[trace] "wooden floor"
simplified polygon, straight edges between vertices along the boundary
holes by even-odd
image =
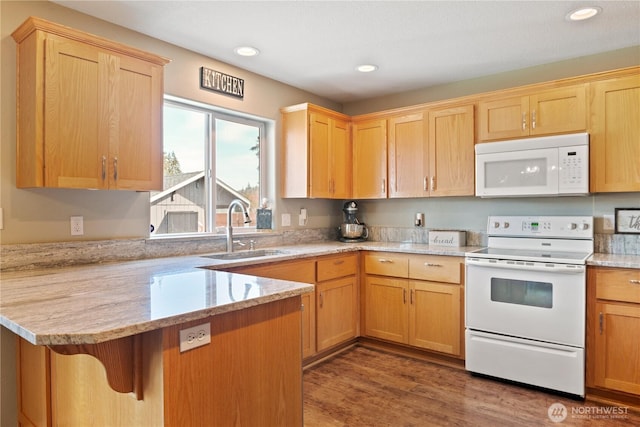
[[[357,426],[373,427],[378,426],[528,426],[551,425],[592,426],[640,426],[640,414],[629,409],[624,413],[624,406],[598,408],[594,402],[576,400],[537,390],[471,375],[463,369],[436,364],[393,354],[380,350],[356,346],[328,360],[306,369],[304,373],[304,427]],[[548,414],[550,406],[556,403],[564,405],[567,417],[561,422],[553,422]],[[617,418],[593,412],[601,409],[622,412]]]

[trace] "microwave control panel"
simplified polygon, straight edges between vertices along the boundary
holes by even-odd
[[[558,184],[560,193],[579,192],[588,192],[589,184],[588,180],[589,164],[589,149],[588,145],[579,145],[581,146],[559,147],[558,159],[559,163],[559,180]]]

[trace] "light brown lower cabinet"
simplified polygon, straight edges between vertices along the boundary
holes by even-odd
[[[364,254],[364,335],[435,351],[458,357],[463,357],[463,324],[462,317],[463,297],[462,286],[463,280],[461,274],[463,263],[462,258],[442,256],[412,255],[370,252]]]
[[[640,404],[640,338],[640,277],[640,269],[588,267],[588,303],[587,310],[588,316],[587,353],[587,386],[608,391],[620,392],[637,397]]]
[[[315,284],[315,292],[302,295],[303,358],[308,358],[337,345],[355,338],[359,335],[359,304],[358,253],[346,253],[348,254],[330,255],[300,260],[284,261],[267,264],[233,268],[228,270],[233,272],[277,279],[296,281]]]
[[[211,343],[185,352],[179,352],[179,329],[202,324],[202,320],[144,333],[138,337],[142,350],[136,364],[136,379],[140,384],[140,393],[120,393],[113,390],[107,382],[104,365],[88,354],[62,355],[42,346],[35,346],[18,337],[19,426],[123,426],[128,425],[151,426],[248,425],[289,426],[302,426],[302,383],[300,313],[301,297],[292,297],[205,319],[211,325]]]

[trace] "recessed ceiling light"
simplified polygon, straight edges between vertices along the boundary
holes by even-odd
[[[588,19],[593,17],[599,13],[602,9],[596,6],[590,6],[588,7],[583,7],[574,10],[570,12],[566,15],[566,19],[570,21],[580,21]]]
[[[365,73],[372,72],[378,69],[379,68],[375,65],[369,64],[362,64],[364,65],[359,65],[356,69],[361,72]]]
[[[241,56],[245,56],[249,57],[251,56],[255,56],[259,54],[259,50],[256,48],[249,46],[243,46],[235,48],[235,53]]]

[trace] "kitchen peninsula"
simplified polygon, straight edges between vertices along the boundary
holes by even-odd
[[[302,391],[300,294],[314,290],[311,285],[203,269],[212,262],[207,258],[192,256],[30,271],[3,272],[0,322],[21,338],[18,348],[20,368],[19,404],[21,425],[68,425],[282,425],[302,425]],[[211,344],[180,352],[180,330],[206,324],[210,326]]]

